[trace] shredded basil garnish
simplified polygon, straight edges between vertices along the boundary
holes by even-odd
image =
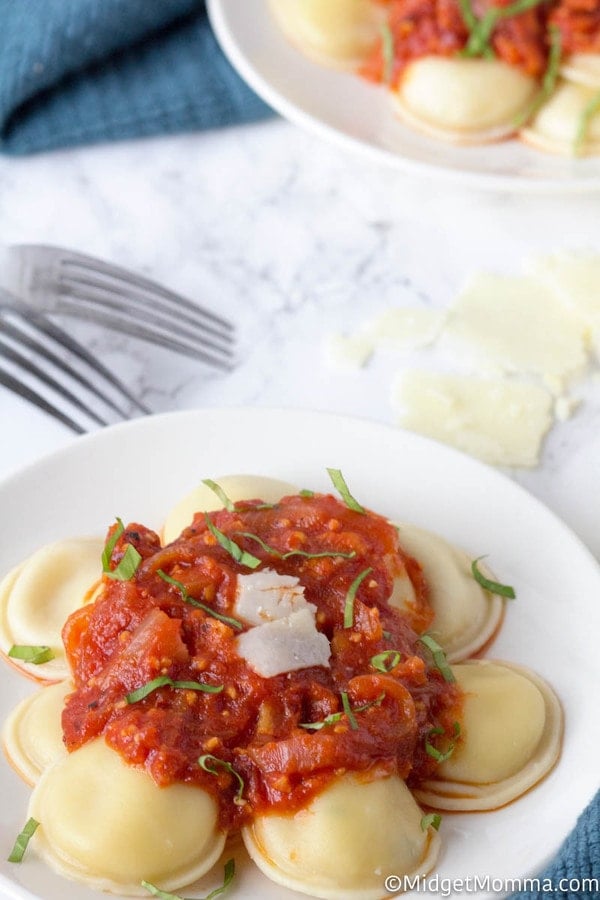
[[[382,44],[383,72],[383,83],[387,84],[391,84],[393,75],[394,63],[394,36],[388,23],[383,23],[380,29]]]
[[[299,727],[311,730],[319,730],[325,726],[339,722],[344,714],[344,712],[329,714],[323,721],[312,723],[300,723]],[[381,705],[386,695],[383,691],[376,699],[351,709],[351,714],[362,712],[372,707]],[[344,695],[346,698],[346,702],[348,702],[348,695],[343,693],[341,695],[343,706],[344,704]],[[346,714],[347,712],[344,706]]]
[[[177,588],[180,592],[184,602],[197,608],[201,609],[209,615],[236,629],[243,630],[243,624],[236,619],[222,614],[214,610],[205,604],[190,597],[183,583],[173,578],[159,568],[156,573],[161,579]]]
[[[226,510],[231,512],[235,510],[234,504],[219,484],[211,479],[203,479],[202,483],[206,485],[211,490],[212,490],[221,501]]]
[[[581,115],[574,144],[574,151],[575,155],[580,155],[583,151],[584,147],[592,120],[600,110],[600,91],[593,96],[584,109]]]
[[[341,472],[339,469],[327,468],[327,471],[334,486],[341,496],[344,502],[348,508],[361,514],[365,514],[365,510],[351,494]]]
[[[515,127],[520,127],[530,120],[538,111],[555,90],[557,80],[559,75],[562,51],[562,36],[560,30],[554,25],[550,25],[548,30],[550,47],[547,66],[543,77],[541,89],[523,113],[516,118]]]
[[[417,639],[429,649],[432,655],[434,664],[438,669],[447,683],[452,683],[456,680],[448,663],[443,649],[430,635],[424,634]]]
[[[12,658],[21,660],[28,663],[36,665],[42,664],[55,658],[55,654],[50,647],[43,645],[34,646],[24,645],[13,645],[8,652],[8,656]]]
[[[208,764],[210,761],[214,766],[223,768],[237,780],[239,786],[234,799],[235,805],[243,805],[246,801],[242,799],[242,795],[245,785],[244,781],[240,774],[236,771],[230,763],[211,754],[204,754],[198,758],[198,763],[202,769],[211,774],[217,776],[218,772],[214,768],[210,768]]]
[[[223,893],[230,886],[235,874],[235,861],[232,857],[224,864],[224,877],[223,884],[209,893],[203,900],[214,900],[214,898]],[[147,891],[160,900],[186,900],[184,898],[162,890],[147,881],[142,881],[141,884]]]
[[[421,819],[420,826],[422,831],[426,831],[430,827],[434,828],[437,832],[439,829],[442,819],[441,815],[438,813],[429,813],[431,814],[424,815]]]
[[[350,726],[352,730],[358,730],[359,726],[352,709],[350,704],[347,692],[341,692],[341,696],[343,709],[348,719]]]
[[[484,589],[509,599],[516,599],[516,592],[512,586],[507,585],[487,579],[480,571],[477,564],[480,560],[485,558],[485,556],[480,556],[472,562],[471,567],[472,574],[475,579]]]
[[[159,676],[134,691],[127,694],[125,698],[128,704],[136,703],[161,687],[168,686],[179,689],[193,690],[208,693],[220,693],[224,689],[224,685],[214,685],[192,681],[179,681],[173,680],[168,676]]]
[[[471,0],[458,0],[463,19],[470,33],[467,43],[460,55],[467,57],[475,57],[482,56],[489,59],[495,55],[490,43],[493,32],[499,21],[519,15],[540,5],[546,0],[517,0],[506,7],[490,7],[479,20],[473,12]]]
[[[228,537],[214,525],[207,514],[205,514],[205,520],[209,530],[217,540],[220,545],[224,549],[240,564],[252,569],[256,568],[261,564],[261,560],[249,553],[243,551],[241,547]]]
[[[350,628],[353,626],[354,618],[354,603],[358,589],[363,580],[374,570],[370,567],[361,572],[353,581],[348,590],[345,601],[344,612],[344,628]]]
[[[29,818],[23,829],[18,836],[7,861],[14,863],[21,863],[30,840],[40,823],[33,818]]]
[[[370,660],[371,665],[377,670],[384,673],[388,673],[401,661],[401,652],[394,650],[387,650],[372,657]]]
[[[105,576],[113,580],[126,581],[131,579],[137,570],[142,558],[138,551],[131,544],[127,544],[122,558],[113,571],[110,567],[112,554],[117,542],[124,532],[124,526],[122,520],[116,516],[117,527],[110,538],[105,545],[102,555],[102,565]]]
[[[431,744],[428,739],[430,736],[434,736],[444,734],[444,729],[440,728],[434,728],[429,731],[425,743],[425,752],[439,763],[442,763],[451,757],[455,749],[455,743],[450,743],[446,751],[442,752]]]
[[[385,639],[389,640],[393,637],[392,632],[391,632],[387,630],[383,630],[382,632],[383,636]]]
[[[257,535],[251,532],[235,531],[236,535],[243,536],[258,543],[265,552],[280,559],[285,560],[295,556],[311,559],[320,558],[332,558],[339,557],[349,559],[356,557],[356,551],[345,552],[339,551],[324,551],[315,553],[299,550],[293,550],[282,553],[265,542]]]
[[[299,491],[299,496],[303,498],[311,498],[315,496],[315,492],[311,490],[307,489],[303,489]]]

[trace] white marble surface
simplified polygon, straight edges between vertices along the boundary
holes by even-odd
[[[448,303],[468,273],[485,266],[511,273],[532,252],[575,248],[600,250],[598,195],[538,196],[479,193],[435,181],[415,180],[356,158],[278,120],[264,124],[214,133],[89,148],[24,159],[0,158],[0,243],[51,242],[100,255],[144,272],[235,319],[239,330],[239,364],[229,376],[217,375],[197,364],[108,332],[78,331],[99,356],[121,376],[127,378],[154,411],[202,406],[262,405],[324,409],[392,422],[388,387],[397,362],[384,354],[358,375],[337,373],[327,365],[322,350],[322,335],[358,324],[379,308],[414,301],[441,308]],[[537,469],[509,473],[564,519],[600,557],[600,386],[594,385],[575,418],[554,428]],[[74,439],[67,430],[0,387],[0,477]]]

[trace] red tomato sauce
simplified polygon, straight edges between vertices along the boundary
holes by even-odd
[[[114,570],[130,543],[141,554],[141,562],[131,581],[105,579],[102,592],[94,602],[71,615],[62,633],[75,684],[63,713],[64,740],[70,752],[100,734],[130,764],[144,767],[160,786],[183,781],[204,787],[218,800],[223,828],[235,829],[255,813],[266,810],[291,811],[302,807],[335,777],[346,771],[361,772],[367,780],[395,772],[413,784],[434,771],[436,763],[424,748],[431,731],[439,727],[452,740],[462,700],[456,686],[445,681],[417,637],[433,619],[421,567],[399,548],[397,529],[376,513],[359,514],[329,495],[286,497],[273,507],[261,508],[260,501],[237,503],[234,511],[211,512],[209,520],[243,549],[261,560],[261,567],[299,577],[307,600],[317,606],[316,625],[331,641],[330,667],[316,666],[267,678],[260,677],[237,652],[238,629],[183,600],[181,589],[158,576],[159,570],[181,583],[190,597],[224,616],[235,617],[236,577],[251,570],[235,561],[210,532],[203,514],[173,543],[163,548],[157,535],[141,525],[130,524],[115,544],[111,564]],[[224,687],[218,694],[165,686],[130,704],[125,696],[160,676]],[[388,604],[395,577],[409,576],[416,598],[403,614]],[[242,803],[236,802],[239,780],[223,766],[214,774],[202,770],[197,759],[206,753],[230,764],[244,781]],[[349,586],[366,567],[373,570],[357,588],[352,628],[344,628],[344,610]],[[387,649],[398,651],[402,658],[390,672],[379,672],[370,660]],[[307,553],[342,552],[353,556],[279,558],[271,549],[283,554],[295,549]],[[300,726],[320,722],[333,714],[335,719],[318,730]],[[355,721],[343,713],[342,692],[348,699]],[[257,535],[266,547],[239,532]]]
[[[501,20],[496,25],[491,36],[491,46],[496,58],[519,68],[528,75],[540,78],[546,70],[550,45],[549,25],[555,25],[561,32],[562,55],[575,52],[600,52],[600,8],[597,0],[548,0],[529,10]],[[391,87],[397,86],[404,70],[411,61],[427,55],[456,56],[467,46],[470,33],[464,19],[459,0],[381,0],[388,9],[388,22],[393,48],[393,63],[390,71],[382,40],[370,59],[361,67],[361,74],[371,80],[389,83]],[[471,7],[475,16],[480,20],[489,9],[510,6],[514,0],[471,0]]]

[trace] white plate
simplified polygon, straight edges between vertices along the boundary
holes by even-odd
[[[444,847],[436,872],[446,878],[486,875],[507,879],[535,872],[554,854],[595,790],[597,774],[595,755],[588,750],[600,746],[600,719],[597,714],[597,638],[600,628],[600,568],[578,539],[546,508],[503,475],[455,451],[421,437],[377,424],[325,414],[249,409],[184,412],[137,420],[83,438],[0,485],[0,572],[5,572],[44,542],[79,534],[103,534],[116,515],[158,528],[170,507],[203,477],[242,472],[271,475],[305,487],[330,489],[325,466],[341,467],[355,497],[381,513],[435,530],[477,555],[489,554],[490,564],[503,580],[516,586],[518,598],[510,607],[492,656],[530,665],[553,684],[565,706],[566,730],[562,759],[546,781],[511,805],[495,813],[445,816],[441,831]],[[0,763],[0,896],[5,900],[97,900],[98,894],[58,878],[30,856],[19,866],[4,861],[25,820],[28,790],[2,759]],[[284,900],[298,896],[269,883],[249,863],[228,895],[233,900]],[[32,690],[31,684],[3,666],[0,684],[0,716],[3,720],[17,700]],[[220,876],[215,872],[205,884],[214,886]],[[493,896],[482,889],[477,897]]]
[[[231,62],[245,80],[265,101],[286,118],[342,146],[359,151],[371,159],[389,164],[408,173],[440,176],[480,188],[521,191],[580,191],[600,187],[600,159],[575,160],[543,154],[513,140],[491,145],[461,148],[427,138],[403,126],[393,114],[392,105],[385,89],[369,84],[356,76],[324,67],[310,61],[289,44],[273,21],[266,0],[208,0],[209,15],[219,42]]]

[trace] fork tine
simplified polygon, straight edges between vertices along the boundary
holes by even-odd
[[[135,397],[124,383],[120,380],[87,350],[64,331],[40,313],[28,307],[25,315],[23,304],[10,304],[18,313],[23,312],[28,321],[33,322],[38,329],[84,362],[93,370],[108,382],[143,414],[151,414],[149,408]]]
[[[1,328],[3,332],[53,364],[57,368],[75,380],[122,417],[127,417],[128,413],[120,407],[104,392],[87,378],[61,359],[46,346],[33,338],[25,332],[16,327],[3,318]],[[31,325],[35,323],[30,320],[19,310],[15,315]],[[2,310],[0,308],[0,319]]]
[[[165,297],[158,291],[152,293],[143,285],[132,284],[128,281],[96,272],[90,268],[84,270],[80,273],[70,260],[64,259],[61,264],[60,285],[78,295],[81,288],[100,292],[100,294],[125,299],[136,305],[164,315],[172,322],[174,316],[180,321],[185,322],[197,329],[201,329],[202,333],[227,342],[231,341],[233,334],[233,326],[213,323],[205,314],[198,315],[198,309],[194,310],[195,315],[182,311],[188,309],[187,305],[181,303],[175,295]]]
[[[0,338],[0,355],[13,363],[29,374],[35,377],[43,384],[50,388],[100,425],[109,424],[67,388],[20,353]]]
[[[176,308],[184,307],[194,314],[215,324],[220,326],[226,331],[233,331],[233,326],[225,319],[166,288],[143,276],[113,264],[77,252],[51,247],[50,250],[58,250],[64,254],[63,263],[74,267],[78,265],[86,271],[99,272],[122,283],[126,283],[135,288],[142,288],[155,298],[160,297],[175,304]],[[21,245],[27,247],[31,245]]]
[[[156,333],[151,326],[175,336],[179,335],[186,343],[195,345],[201,352],[206,348],[229,358],[233,355],[229,343],[221,343],[210,335],[205,334],[194,334],[190,327],[178,323],[182,318],[180,314],[172,310],[169,318],[162,318],[153,311],[144,308],[152,304],[147,300],[142,301],[142,308],[132,309],[123,301],[129,298],[121,292],[111,292],[102,287],[98,288],[91,282],[82,281],[78,282],[63,279],[60,284],[61,298],[68,297],[81,302],[87,303],[94,308],[99,307],[107,308],[119,316],[130,317],[137,329],[141,317],[147,332]],[[226,340],[223,335],[216,335],[222,341]],[[177,321],[173,320],[173,315],[177,315]],[[195,329],[199,327],[194,323]],[[205,332],[205,327],[201,326]]]
[[[0,383],[19,396],[60,421],[76,433],[81,434],[85,433],[85,429],[65,414],[65,413],[49,402],[39,394],[0,368]]]
[[[80,303],[69,302],[69,298],[61,297],[56,305],[56,312],[99,324],[118,331],[183,354],[197,361],[201,360],[224,371],[230,371],[233,366],[232,361],[222,359],[203,350],[190,345],[168,337],[164,333],[146,328],[135,321],[130,321],[123,317],[108,313],[93,306],[82,307]]]

